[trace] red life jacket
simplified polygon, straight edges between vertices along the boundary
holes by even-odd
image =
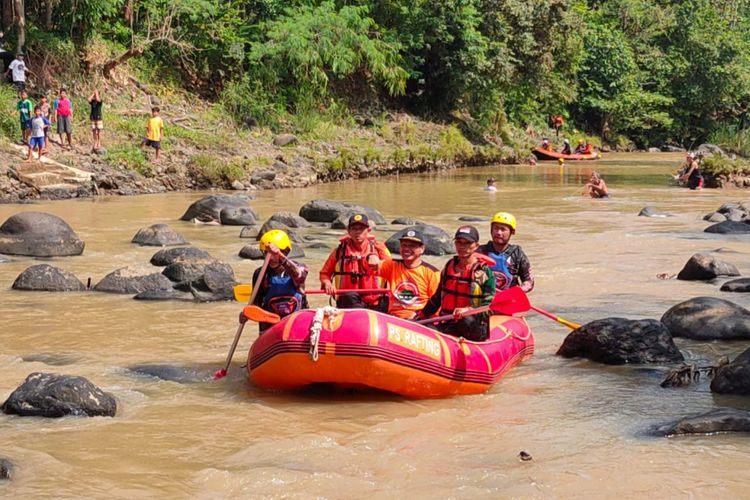
[[[583,150],[583,154],[589,154],[593,153],[593,145],[589,143],[587,143],[584,148]]]
[[[454,257],[449,261],[441,272],[441,284],[442,288],[441,303],[441,312],[449,314],[456,308],[465,307],[476,307],[481,305],[483,297],[482,286],[475,278],[476,271],[480,268],[486,265],[494,265],[495,261],[489,257],[481,254],[475,253],[478,258],[477,262],[465,269],[460,273],[456,273],[455,265],[458,261],[458,257]]]
[[[558,116],[554,117],[554,126],[555,128],[559,128],[564,124],[564,120],[562,116]]]
[[[379,256],[375,246],[375,242],[373,237],[368,238],[369,251],[363,255],[357,255],[352,251],[351,240],[348,236],[343,238],[336,250],[336,264],[332,276],[334,285],[338,289],[354,289],[377,288],[383,287],[385,282],[377,276],[377,269],[371,269],[367,262],[369,255],[374,254]],[[379,301],[381,295],[373,294],[362,296],[363,301],[367,304],[373,304]]]

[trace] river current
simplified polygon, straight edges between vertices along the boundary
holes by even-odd
[[[242,366],[258,328],[247,324],[228,377],[220,381],[185,384],[132,374],[125,367],[142,363],[164,363],[211,371],[221,367],[237,326],[238,303],[143,302],[104,293],[34,293],[9,289],[17,275],[40,260],[13,256],[11,263],[0,263],[0,400],[4,400],[31,372],[44,371],[84,376],[118,399],[116,418],[22,418],[0,414],[0,455],[15,463],[13,480],[0,485],[1,497],[213,498],[242,497],[402,498],[713,497],[745,497],[749,488],[750,437],[734,434],[677,438],[649,437],[651,426],[721,406],[750,407],[750,399],[713,396],[705,381],[680,389],[661,389],[658,384],[669,367],[605,366],[582,360],[567,360],[554,355],[569,329],[540,315],[527,315],[538,342],[535,354],[483,395],[416,401],[382,394],[270,393],[249,384]],[[745,191],[715,190],[691,191],[673,186],[670,175],[680,167],[681,154],[612,154],[599,162],[477,168],[336,183],[301,189],[257,192],[252,205],[264,220],[275,211],[297,211],[308,199],[327,198],[370,205],[389,219],[408,215],[454,232],[462,215],[491,216],[495,211],[511,211],[519,220],[513,242],[522,245],[532,262],[537,287],[529,296],[535,305],[579,324],[605,317],[658,318],[672,305],[695,296],[717,296],[749,307],[749,296],[719,292],[719,284],[657,279],[658,273],[677,273],[693,253],[723,249],[720,258],[736,265],[744,275],[750,272],[750,239],[707,234],[702,216],[726,202],[745,200]],[[121,266],[146,264],[157,248],[135,246],[130,241],[139,228],[165,222],[192,243],[233,266],[238,280],[247,282],[258,263],[240,259],[240,227],[197,225],[177,220],[203,192],[36,203],[32,205],[0,205],[0,223],[18,211],[46,211],[64,218],[87,244],[83,256],[43,260],[94,282]],[[750,344],[675,340],[688,359],[705,365],[724,354],[734,357]],[[581,187],[594,168],[601,172],[613,194],[608,201],[581,197]],[[307,288],[317,288],[317,273],[328,250],[305,249],[311,271]],[[311,228],[301,232],[323,234],[330,249],[344,232]],[[644,206],[675,215],[663,218],[637,217]],[[488,176],[498,179],[498,193],[482,191]],[[383,240],[402,226],[383,226],[374,233]],[[477,223],[483,239],[489,238],[489,222]],[[426,258],[440,268],[447,258]],[[311,306],[324,305],[322,297],[311,297]],[[531,461],[518,460],[522,450],[533,456]]]

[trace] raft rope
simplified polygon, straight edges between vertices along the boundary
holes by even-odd
[[[340,311],[335,307],[331,306],[327,306],[317,309],[310,328],[310,347],[309,354],[312,361],[316,362],[319,357],[319,352],[320,334],[323,326],[323,322],[326,317],[339,315]]]

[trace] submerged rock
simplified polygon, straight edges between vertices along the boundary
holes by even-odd
[[[746,339],[750,338],[750,311],[738,305],[726,300],[712,297],[697,297],[677,304],[666,311],[660,320],[668,329],[673,337],[681,337],[699,340],[725,340]]]
[[[708,233],[723,234],[741,234],[750,233],[750,224],[744,222],[728,221],[719,222],[708,227],[703,231]]]
[[[21,386],[16,389],[2,405],[2,411],[7,414],[15,414],[21,416],[37,416],[53,418],[59,418],[67,415],[80,416],[114,416],[116,412],[116,401],[111,395],[104,392],[83,377],[37,372],[29,375]]]
[[[16,279],[11,287],[16,290],[65,292],[76,291],[85,291],[86,287],[76,276],[69,272],[47,264],[40,264],[31,266],[22,272]]]
[[[587,323],[569,334],[556,354],[565,357],[579,357],[610,365],[679,362],[685,360],[675,344],[670,333],[662,323],[654,319],[634,320],[622,318],[605,318]]]
[[[55,215],[39,212],[23,212],[9,217],[0,227],[0,253],[4,254],[40,257],[69,256],[83,254],[84,244],[69,225],[63,220]]]
[[[13,463],[9,460],[5,458],[0,457],[0,481],[3,481],[12,479],[13,471],[13,467],[14,469]]]
[[[183,245],[189,243],[183,237],[166,224],[155,224],[145,228],[141,228],[136,234],[131,241],[142,246],[166,246]]]
[[[132,267],[125,267],[116,270],[108,274],[94,286],[94,290],[98,291],[111,293],[132,294],[138,293],[149,290],[165,290],[172,287],[172,282],[160,272],[156,271],[150,273],[142,268]]]
[[[657,211],[651,207],[644,207],[638,214],[638,216],[650,217],[653,218],[662,218],[673,217],[673,215],[668,213],[662,212]]]
[[[700,434],[711,434],[729,432],[750,432],[750,412],[731,408],[719,408],[704,413],[688,416],[681,419],[676,422],[661,426],[656,429],[656,434],[666,436]]]
[[[128,367],[128,370],[136,374],[149,376],[164,380],[182,383],[191,383],[204,382],[212,379],[212,373],[205,370],[200,370],[195,368],[175,365],[159,364],[141,364]]]

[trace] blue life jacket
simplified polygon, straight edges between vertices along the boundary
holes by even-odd
[[[284,272],[280,274],[267,273],[264,279],[266,291],[262,303],[262,307],[283,317],[301,309],[303,302],[303,295],[295,285],[291,276]]]
[[[513,280],[513,275],[510,270],[508,264],[509,256],[506,252],[498,253],[491,251],[487,255],[495,261],[494,265],[490,267],[493,272],[495,278],[496,290],[503,290],[509,288]]]

